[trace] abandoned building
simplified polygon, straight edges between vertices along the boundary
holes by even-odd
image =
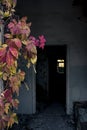
[[[21,87],[20,95],[19,97],[20,103],[18,111],[18,113],[29,114],[34,114],[36,111],[38,102],[45,102],[45,103],[57,101],[64,104],[66,111],[67,114],[71,114],[73,109],[73,103],[76,101],[87,101],[87,22],[86,17],[83,16],[81,12],[81,5],[79,9],[79,7],[74,5],[72,0],[60,0],[62,1],[56,0],[18,0],[17,7],[16,6],[18,14],[18,15],[23,16],[28,16],[28,20],[32,22],[32,25],[31,30],[32,30],[31,34],[33,34],[37,37],[39,34],[43,34],[45,36],[46,40],[46,45],[43,51],[38,49],[38,60],[36,65],[36,69],[37,73],[34,72],[33,67],[25,71],[27,72],[26,81],[29,86],[29,91],[27,91],[25,87]]]

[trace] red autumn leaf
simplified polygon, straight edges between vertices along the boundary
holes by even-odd
[[[6,89],[4,92],[4,96],[7,101],[11,102],[12,98],[12,94],[11,89]]]
[[[5,119],[4,121],[2,117],[0,120],[0,130],[3,130],[6,126],[6,124]]]
[[[11,53],[12,52],[8,51],[6,57],[6,62],[8,65],[9,66],[13,65],[15,61],[15,59]]]
[[[21,83],[19,77],[17,75],[12,77],[11,76],[9,85],[12,89],[12,92],[15,93],[16,92],[18,96],[19,94],[19,88]]]
[[[12,90],[14,94],[16,92],[17,95],[19,95],[19,86],[17,85],[13,86],[12,85]]]
[[[6,42],[9,46],[10,47],[14,47],[18,49],[20,49],[22,45],[21,41],[17,38],[13,38],[15,39],[7,39]]]
[[[11,21],[8,25],[9,30],[10,29],[14,27],[14,23],[12,22]]]
[[[16,46],[16,47],[20,49],[22,45],[20,40],[16,38],[12,40],[14,41],[13,42]]]
[[[6,47],[2,48],[0,48],[0,62],[4,62],[4,61],[6,54]]]
[[[14,56],[17,60],[18,56],[18,52],[17,49],[16,49],[12,47],[10,47],[9,50],[11,52],[12,56]]]
[[[18,99],[13,99],[12,102],[13,108],[14,106],[17,110],[19,103]]]
[[[7,48],[9,47],[2,47],[4,48],[0,48],[0,62],[5,62],[9,65],[13,65],[15,61],[18,57],[18,50],[15,48],[11,47]]]
[[[4,111],[4,101],[3,103],[4,98],[2,97],[0,97],[0,115],[3,115]]]
[[[9,120],[8,115],[4,114],[2,115],[0,115],[0,130],[4,130],[2,129],[6,128],[6,125],[8,121]]]

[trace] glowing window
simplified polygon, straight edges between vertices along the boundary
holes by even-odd
[[[64,59],[58,59],[57,62],[57,72],[60,73],[64,73],[64,65],[65,67],[64,63]]]

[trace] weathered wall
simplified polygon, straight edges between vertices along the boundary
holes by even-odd
[[[52,0],[54,1],[46,0],[40,0],[34,1],[36,0],[29,0],[31,1],[26,0],[20,8],[18,8],[19,14],[28,16],[30,22],[31,20],[32,24],[31,30],[32,30],[31,34],[33,34],[36,36],[41,35],[39,34],[44,34],[46,38],[47,42],[45,43],[48,45],[56,45],[67,44],[67,88],[67,96],[66,101],[67,109],[67,113],[70,114],[72,110],[73,102],[73,101],[80,100],[87,100],[87,78],[86,80],[87,74],[87,23],[78,20],[77,17],[78,12],[72,8],[72,0]],[[24,97],[26,98],[26,94],[28,97],[26,100],[26,104],[24,99],[20,99],[22,100],[22,107],[23,108],[19,107],[19,112],[22,108],[23,110],[25,105],[26,109],[26,111],[22,111],[26,113],[29,109],[32,114],[32,93],[34,93],[33,86],[30,91],[24,94],[24,91],[22,92]],[[22,4],[20,0],[18,4],[18,5]],[[28,101],[29,103],[28,109],[27,107]],[[33,84],[33,82],[30,83]],[[30,103],[29,101],[30,99]]]
[[[35,96],[36,98],[35,91],[36,93],[35,86],[35,73],[32,67],[28,70],[27,68],[26,79],[27,79],[26,82],[27,86],[28,84],[29,90],[26,90],[28,89],[24,86],[26,85],[22,85],[20,89],[19,100],[20,101],[19,106],[17,111],[20,115],[21,113],[24,114],[32,114],[36,112],[36,103]]]
[[[18,96],[19,100],[19,103],[20,101],[19,106],[17,111],[20,115],[20,113],[25,114],[32,114],[36,112],[36,99],[35,101],[36,94],[35,96],[36,92],[36,86],[35,88],[36,84],[36,80],[35,73],[33,66],[32,65],[29,69],[26,67],[26,63],[24,59],[20,58],[19,62],[20,66],[19,66],[21,70],[22,70],[26,73],[24,83],[25,81],[25,84],[23,83],[20,88],[19,97]],[[26,86],[27,84],[27,88]]]

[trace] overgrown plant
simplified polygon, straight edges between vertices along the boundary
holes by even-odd
[[[17,116],[17,115],[14,111],[14,109],[17,109],[19,104],[19,100],[13,95],[19,95],[19,90],[22,82],[24,82],[25,76],[25,72],[18,67],[18,60],[20,56],[24,58],[27,62],[27,65],[25,65],[29,68],[30,66],[35,64],[37,60],[37,47],[42,48],[43,50],[46,41],[43,35],[39,36],[38,39],[30,35],[30,31],[31,23],[27,23],[27,17],[22,17],[21,19],[17,20],[13,17],[15,11],[14,8],[16,5],[16,0],[0,0],[0,4],[2,8],[0,10],[0,19],[1,23],[0,24],[4,24],[2,23],[3,19],[5,23],[4,17],[5,18],[7,18],[11,17],[10,21],[7,26],[6,29],[8,30],[7,33],[4,34],[4,43],[1,43],[0,48],[0,77],[3,81],[4,85],[4,89],[0,94],[0,130],[3,130],[4,128],[8,128],[7,129],[13,125],[14,123],[18,123]]]

